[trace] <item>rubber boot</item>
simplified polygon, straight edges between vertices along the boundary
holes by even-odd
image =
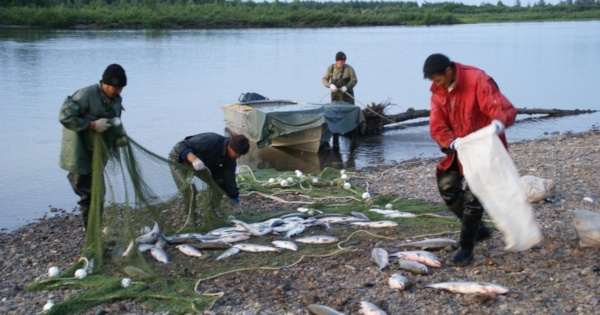
[[[480,228],[481,221],[483,213],[483,209],[476,199],[472,201],[474,202],[466,203],[463,214],[460,238],[459,243],[460,247],[453,256],[450,261],[450,265],[461,266],[466,266],[472,263],[474,258],[473,254],[473,250]]]

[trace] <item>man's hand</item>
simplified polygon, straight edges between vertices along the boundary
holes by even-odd
[[[492,120],[491,125],[495,126],[495,128],[496,134],[500,135],[504,133],[505,129],[505,127],[503,123],[499,120],[496,119]]]
[[[335,84],[330,84],[330,86],[329,86],[331,90],[331,92],[336,92],[338,90]]]
[[[200,171],[205,169],[205,164],[198,158],[196,158],[192,163],[193,167],[196,171]]]
[[[340,90],[344,93],[348,92],[347,91],[347,87],[346,86],[342,86]]]
[[[101,118],[97,120],[96,120],[91,123],[92,125],[92,129],[96,131],[97,132],[102,133],[109,129],[112,125],[107,118]]]

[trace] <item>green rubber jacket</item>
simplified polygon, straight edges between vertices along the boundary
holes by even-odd
[[[121,113],[124,109],[122,105],[122,99],[120,95],[111,100],[103,92],[99,83],[77,90],[73,95],[66,98],[61,107],[59,117],[60,123],[64,126],[62,136],[62,140],[60,158],[60,167],[70,172],[84,175],[91,174],[93,143],[95,131],[89,129],[90,122],[101,118],[105,118],[109,119],[117,117],[121,117]],[[122,124],[119,126],[110,128],[101,134],[109,150],[115,146],[115,141],[121,137],[126,135]]]

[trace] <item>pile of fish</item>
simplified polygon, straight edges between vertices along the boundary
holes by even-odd
[[[314,210],[309,213],[320,213],[311,217],[305,208],[298,208],[299,213],[294,213],[256,223],[247,223],[236,219],[229,220],[234,226],[215,229],[205,234],[195,233],[188,233],[164,236],[156,222],[152,229],[146,227],[142,235],[130,243],[122,255],[124,257],[131,254],[135,247],[141,252],[150,251],[152,257],[162,263],[168,264],[170,260],[164,249],[169,245],[173,245],[182,253],[191,257],[202,257],[201,249],[215,249],[224,250],[216,259],[217,261],[226,259],[241,252],[281,252],[285,250],[298,251],[297,243],[312,244],[325,244],[338,242],[338,237],[322,234],[307,236],[299,236],[309,228],[320,227],[329,232],[336,223],[357,226],[363,228],[378,228],[397,227],[397,223],[393,221],[371,221],[365,214],[352,211],[352,215],[324,213]],[[457,240],[445,238],[435,238],[419,241],[396,244],[396,248],[411,249],[388,253],[384,248],[374,248],[371,252],[371,259],[381,272],[391,264],[396,269],[418,275],[429,275],[429,268],[439,268],[443,265],[440,259],[429,250],[457,247]],[[509,290],[501,285],[484,282],[443,282],[424,285],[428,288],[437,289],[464,294],[506,294]],[[389,288],[402,292],[411,285],[412,281],[400,272],[393,272],[388,279]],[[388,209],[370,209],[369,211],[392,218],[402,217],[407,218],[416,216],[411,213]],[[306,307],[312,314],[344,314],[327,306],[318,304],[311,304]],[[359,303],[362,314],[387,314],[372,302],[364,300]],[[253,238],[267,235],[274,235],[282,237],[271,242],[272,246],[243,242]]]
[[[124,257],[131,254],[136,245],[140,252],[150,251],[151,256],[159,262],[167,264],[171,262],[165,248],[169,245],[173,245],[182,253],[191,257],[202,257],[201,249],[211,249],[224,250],[215,260],[222,260],[228,258],[240,252],[280,252],[284,250],[297,251],[298,247],[297,243],[312,244],[325,244],[334,243],[339,241],[338,237],[327,235],[315,235],[299,237],[306,229],[314,227],[321,227],[326,231],[332,230],[332,225],[343,224],[357,226],[363,228],[385,228],[398,226],[397,222],[385,220],[381,221],[371,221],[367,216],[360,212],[354,212],[350,215],[335,213],[325,213],[315,210],[310,213],[319,212],[314,216],[308,215],[304,208],[299,208],[298,212],[256,223],[247,223],[236,219],[229,220],[234,226],[215,229],[205,234],[197,233],[187,233],[165,236],[156,222],[153,228],[146,227],[142,232],[143,234],[132,241],[122,255]],[[272,235],[281,236],[282,240],[275,240],[271,242],[272,246],[250,243],[241,243],[253,237],[262,237],[261,236]]]

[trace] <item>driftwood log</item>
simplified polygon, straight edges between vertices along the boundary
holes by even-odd
[[[429,124],[425,121],[415,123],[401,124],[396,125],[396,123],[419,118],[429,118],[430,110],[414,110],[410,109],[403,113],[391,115],[385,115],[386,119],[382,120],[383,125],[389,125],[385,127],[386,130],[401,129],[411,126]],[[597,110],[581,110],[577,109],[573,110],[547,109],[537,109],[517,108],[518,115],[546,115],[546,117],[558,117],[585,114],[595,113]]]

